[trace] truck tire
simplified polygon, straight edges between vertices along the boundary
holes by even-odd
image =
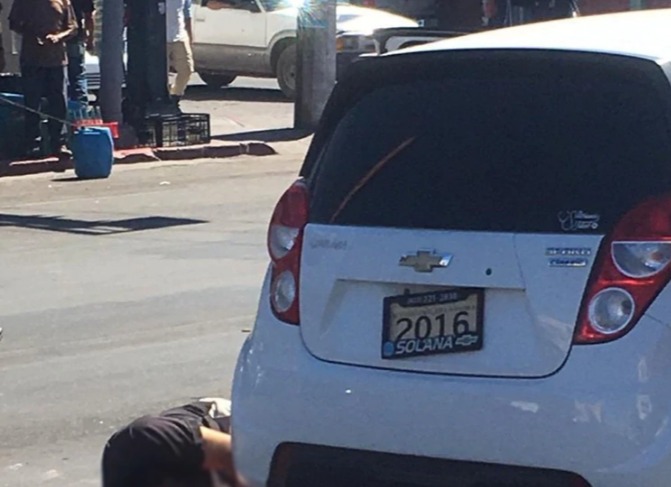
[[[291,44],[282,51],[277,62],[276,74],[278,83],[284,95],[291,100],[294,100],[296,96],[296,90],[297,52],[295,44]]]
[[[217,75],[205,73],[198,73],[201,78],[206,84],[209,88],[214,89],[218,89],[223,86],[227,86],[233,82],[237,77],[234,75]]]

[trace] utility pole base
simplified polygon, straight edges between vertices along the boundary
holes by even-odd
[[[336,49],[335,45],[336,29],[336,0],[306,0],[305,4],[299,11],[298,22],[297,63],[296,70],[297,96],[295,104],[294,125],[295,129],[303,129],[312,130],[316,127],[336,81]]]

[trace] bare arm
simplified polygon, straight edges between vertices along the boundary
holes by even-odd
[[[71,3],[66,1],[67,6],[63,23],[63,29],[59,32],[47,35],[45,39],[55,44],[69,39],[73,37],[77,34],[78,30],[75,13]]]
[[[223,472],[229,479],[235,479],[236,477],[233,461],[231,441],[231,437],[229,434],[204,427],[200,427],[200,431],[203,439],[203,445],[204,457],[203,468],[207,470],[218,471]]]
[[[94,49],[94,43],[95,27],[94,12],[85,13],[86,44],[86,49],[91,53]]]

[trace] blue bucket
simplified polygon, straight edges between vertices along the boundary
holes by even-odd
[[[113,138],[110,129],[105,127],[84,127],[74,131],[71,141],[71,147],[73,154],[75,174],[79,179],[92,179],[107,178],[111,173],[114,157],[113,151],[114,147]]]

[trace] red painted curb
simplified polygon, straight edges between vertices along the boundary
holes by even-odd
[[[145,148],[115,151],[115,164],[131,164],[151,162],[215,158],[228,158],[241,155],[262,156],[275,155],[276,151],[266,143],[258,142],[245,142],[234,144],[227,144],[217,143],[201,146],[162,148]],[[0,161],[0,177],[19,176],[52,172],[63,172],[74,167],[72,159],[60,160],[53,158],[48,159],[16,161]]]

